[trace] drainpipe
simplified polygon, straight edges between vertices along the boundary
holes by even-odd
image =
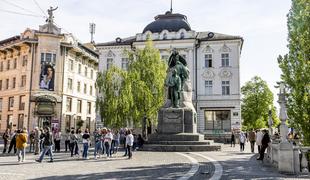
[[[29,132],[30,128],[30,114],[31,110],[30,112],[31,108],[31,95],[33,80],[32,81],[33,77],[33,72],[35,57],[35,46],[33,42],[31,47],[32,51],[31,49],[32,56],[31,54],[32,58],[31,66],[30,79],[29,95],[28,113],[27,129]]]
[[[195,46],[195,106],[197,113],[198,111],[198,84],[197,86],[198,79],[197,81],[198,74],[197,69],[198,71],[198,57],[197,53],[198,49],[200,46],[200,42],[196,37]]]
[[[62,127],[61,128],[63,117],[63,97],[64,81],[65,66],[66,54],[66,47],[63,47],[63,65],[62,63],[63,68],[62,73],[63,71],[62,75],[62,79],[61,90],[61,95],[62,99],[61,104],[60,115],[60,119],[59,123],[60,131]],[[70,125],[71,127],[71,123],[70,121]],[[63,131],[66,132],[66,131],[67,130]],[[57,106],[57,101],[56,104]]]

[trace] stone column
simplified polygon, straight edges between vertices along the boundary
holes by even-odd
[[[278,164],[278,168],[279,172],[288,173],[295,173],[294,162],[294,157],[293,148],[292,144],[287,141],[288,128],[286,124],[287,116],[286,106],[285,89],[284,85],[281,81],[280,86],[280,93],[278,94],[279,98],[278,102],[280,106],[280,112],[279,117],[281,121],[280,129],[281,141],[279,145]]]

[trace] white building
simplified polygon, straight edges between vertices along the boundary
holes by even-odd
[[[187,61],[190,72],[193,89],[193,104],[195,105],[198,115],[198,132],[211,136],[215,134],[230,134],[232,129],[240,129],[241,122],[240,105],[240,71],[239,67],[240,61],[240,57],[243,41],[242,37],[222,34],[208,31],[202,32],[197,32],[191,29],[186,16],[181,14],[173,14],[169,11],[164,14],[156,16],[154,21],[147,25],[141,33],[138,33],[134,36],[126,38],[116,38],[116,40],[111,42],[99,43],[96,46],[99,53],[99,71],[106,70],[112,64],[116,65],[125,69],[127,66],[127,58],[124,53],[124,49],[144,48],[148,34],[152,39],[155,47],[159,49],[163,60],[167,60],[173,48],[176,48],[180,54],[184,56]]]

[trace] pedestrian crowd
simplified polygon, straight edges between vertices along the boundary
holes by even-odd
[[[61,148],[61,141],[64,140],[64,152],[69,152],[71,158],[85,159],[89,159],[90,154],[89,147],[94,146],[94,151],[93,155],[94,159],[98,159],[102,157],[111,158],[118,152],[120,147],[124,149],[124,157],[132,158],[133,151],[143,147],[144,141],[141,134],[137,135],[133,134],[132,130],[127,128],[115,129],[103,128],[97,129],[92,133],[87,129],[84,130],[71,128],[66,130],[66,132],[62,135],[60,131],[56,128],[45,127],[40,130],[37,126],[34,130],[28,133],[26,128],[16,130],[12,132],[8,129],[4,132],[2,136],[4,143],[2,154],[9,154],[14,151],[18,158],[18,162],[25,162],[26,149],[29,145],[29,151],[39,156],[35,161],[42,162],[45,156],[49,156],[49,162],[54,162],[54,153],[60,152]]]
[[[257,149],[258,155],[257,160],[263,160],[265,151],[271,146],[271,140],[270,135],[267,129],[253,131],[255,130],[253,128],[252,130],[248,132],[243,132],[242,130],[239,134],[239,137],[237,138],[235,132],[233,131],[232,130],[231,139],[231,147],[235,147],[236,141],[238,138],[240,146],[240,151],[243,152],[246,143],[249,142],[251,147],[251,152],[254,153],[255,148],[255,144],[257,145]],[[288,141],[293,143],[295,146],[297,141],[298,143],[299,137],[298,133],[293,133],[293,131],[292,131],[287,135]],[[279,139],[280,137],[277,131],[273,136],[274,139]]]

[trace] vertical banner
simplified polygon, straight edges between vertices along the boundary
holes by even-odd
[[[54,84],[55,74],[56,58],[56,54],[48,53],[41,53],[41,69],[40,78],[40,82],[39,87],[40,85],[40,89],[46,89],[44,90],[54,91]]]

